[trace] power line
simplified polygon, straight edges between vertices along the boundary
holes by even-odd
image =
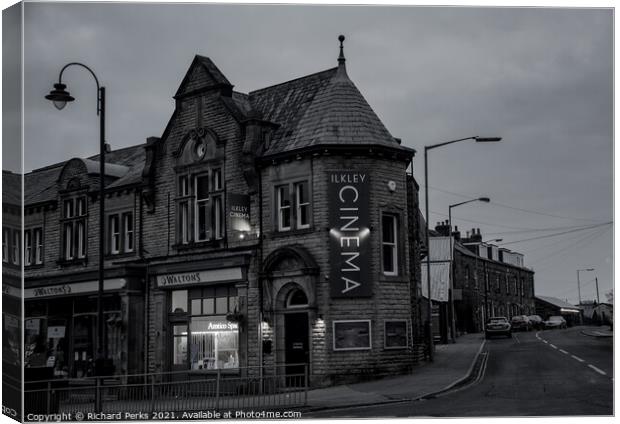
[[[561,219],[574,220],[586,221],[593,222],[599,222],[601,221],[585,218],[570,217],[547,213],[547,212],[536,211],[518,207],[496,202],[492,201],[489,203],[491,204],[505,208],[533,214],[557,218]],[[429,188],[437,191],[456,196],[463,198],[469,198],[476,197],[476,195],[468,195],[460,193],[451,192],[451,191],[432,186],[429,186]]]
[[[575,229],[558,233],[545,235],[536,237],[509,242],[505,243],[501,243],[500,246],[503,246],[518,243],[546,238],[559,236],[565,234],[591,229],[612,224],[614,222],[608,222],[606,223],[598,224],[587,227]]]
[[[579,240],[552,253],[539,259],[539,260],[532,262],[532,265],[544,263],[547,260],[571,248],[581,247],[582,249],[588,246],[608,231],[608,228],[602,228],[588,234],[584,237],[579,236]],[[542,268],[543,270],[548,268]]]
[[[525,233],[542,232],[546,232],[562,230],[582,228],[590,227],[592,225],[590,224],[586,225],[577,225],[569,226],[553,227],[533,229],[509,231],[501,232],[487,232],[486,235],[499,235],[516,234]]]

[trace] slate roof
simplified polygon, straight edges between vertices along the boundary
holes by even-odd
[[[140,182],[145,160],[144,143],[106,153],[106,174],[118,178],[113,182],[107,185],[107,188],[118,187]],[[44,167],[25,174],[24,192],[25,204],[29,205],[56,200],[58,193],[57,181],[63,168],[67,161]],[[89,172],[98,173],[99,167],[98,154],[83,160]]]
[[[581,307],[573,305],[554,297],[537,295],[536,294],[535,298],[543,301],[552,305],[560,308],[575,309],[582,309]]]
[[[17,206],[21,205],[21,175],[19,174],[8,171],[3,171],[2,176],[2,204],[9,204]]]
[[[377,145],[405,150],[388,131],[346,73],[346,69],[343,62],[337,67],[280,84],[248,93],[251,106],[261,113],[262,118],[280,125],[273,135],[270,143],[262,155],[266,156],[321,145]]]

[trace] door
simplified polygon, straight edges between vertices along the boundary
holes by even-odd
[[[309,343],[308,314],[304,312],[302,313],[293,313],[284,315],[285,321],[285,362],[286,364],[285,369],[287,386],[301,386],[305,385],[305,369],[309,362]]]

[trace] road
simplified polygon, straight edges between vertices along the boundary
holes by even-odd
[[[571,328],[566,330],[554,330],[515,333],[512,339],[505,338],[488,340],[483,351],[487,353],[487,362],[483,377],[478,382],[451,393],[447,393],[432,399],[384,405],[318,412],[314,414],[308,414],[305,418],[351,417],[369,418],[378,417],[421,417],[425,416],[446,417],[518,416],[601,415],[613,415],[613,338],[596,338],[583,335],[580,328]]]

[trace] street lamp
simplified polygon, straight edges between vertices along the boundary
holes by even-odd
[[[473,202],[480,201],[488,204],[491,200],[487,197],[482,197],[450,205],[449,208],[448,222],[449,228],[450,256],[449,289],[449,301],[450,329],[452,342],[455,342],[455,331],[456,333],[455,319],[453,287],[454,273],[454,260],[453,256],[454,247],[452,241],[452,229],[451,212],[453,208]]]
[[[578,305],[581,305],[582,301],[581,299],[580,286],[580,277],[579,273],[582,271],[594,271],[594,268],[586,268],[582,269],[577,269],[577,275],[578,293],[578,298],[579,302]]]
[[[469,140],[473,140],[477,142],[497,142],[501,141],[501,137],[485,137],[474,136],[453,140],[424,147],[425,186],[425,204],[426,228],[425,241],[427,249],[427,255],[426,259],[428,299],[428,309],[427,318],[428,322],[427,326],[428,336],[429,358],[432,363],[434,355],[433,348],[432,321],[432,302],[431,289],[430,266],[429,224],[429,212],[428,189],[428,151],[440,147],[462,141]]]
[[[485,241],[481,242],[484,243],[492,243],[490,242],[497,243],[501,242],[504,240],[501,238],[497,238],[499,239],[492,239]]]
[[[105,169],[105,87],[100,86],[98,78],[92,70],[87,66],[81,63],[76,62],[72,62],[65,65],[61,70],[59,74],[58,83],[54,84],[54,88],[45,98],[53,102],[54,106],[59,110],[63,109],[67,102],[71,102],[75,100],[66,90],[66,85],[62,83],[62,76],[64,71],[71,66],[78,66],[83,68],[90,72],[94,79],[97,87],[97,114],[100,119],[100,143],[99,166],[100,171],[99,186],[99,270],[97,298],[97,359],[95,368],[95,372],[97,376],[103,373],[107,351],[104,341],[104,326],[102,301],[104,289],[104,262],[105,234],[104,230],[105,224],[104,207],[105,195],[104,191]],[[100,405],[100,398],[96,404]]]

